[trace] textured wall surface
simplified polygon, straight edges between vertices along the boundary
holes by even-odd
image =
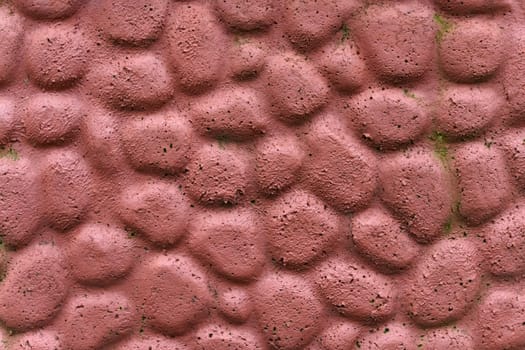
[[[408,349],[525,350],[525,36],[525,6],[522,0],[359,1],[355,0],[2,0],[0,12],[0,349],[76,350],[101,349],[135,350],[260,349]]]

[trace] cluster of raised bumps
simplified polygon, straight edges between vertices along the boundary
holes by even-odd
[[[220,0],[186,1],[160,0],[6,0],[0,2],[0,236],[0,298],[1,344],[4,349],[153,349],[330,349],[525,349],[525,128],[525,9],[519,0],[358,1],[354,0]]]

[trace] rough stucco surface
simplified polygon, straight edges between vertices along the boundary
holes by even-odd
[[[520,0],[353,1],[349,0],[228,0],[204,1],[133,0],[3,0],[0,6],[0,259],[0,349],[124,350],[271,349],[444,349],[479,350],[525,349],[525,41],[525,7]]]

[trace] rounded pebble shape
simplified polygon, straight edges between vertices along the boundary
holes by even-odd
[[[344,316],[366,322],[377,322],[385,319],[394,314],[397,308],[397,292],[393,283],[386,277],[346,259],[340,258],[333,258],[320,265],[317,269],[316,282],[322,293],[327,300],[338,312]]]
[[[188,230],[189,232],[188,245],[193,254],[209,264],[216,272],[224,277],[235,280],[254,280],[262,270],[265,262],[264,243],[261,239],[262,235],[254,224],[259,220],[252,212],[244,211],[207,212],[193,217]]]
[[[83,102],[73,95],[69,94],[55,93],[39,93],[31,97],[22,107],[21,113],[26,135],[30,142],[37,146],[65,144],[73,141],[79,132],[82,120],[86,114],[84,110]]]
[[[121,146],[120,141],[119,127],[114,117],[109,113],[96,112],[92,111],[84,118],[81,127],[81,143],[85,146],[86,156],[92,165],[106,174],[116,174],[124,168],[124,157]]]
[[[454,327],[455,328],[441,328],[430,331],[423,337],[421,335],[419,342],[424,349],[433,350],[460,349],[465,350],[474,350],[476,349],[473,337],[466,331],[462,329]]]
[[[229,321],[235,323],[244,323],[250,316],[253,310],[253,304],[246,290],[239,287],[232,287],[219,294],[218,308],[221,314]]]
[[[269,275],[259,280],[254,288],[254,298],[259,330],[273,348],[285,350],[301,349],[312,340],[319,331],[322,312],[322,305],[315,295],[308,282],[295,275],[283,273]]]
[[[356,44],[348,38],[337,40],[333,40],[319,50],[314,56],[318,68],[338,91],[350,93],[358,90],[364,83],[367,76],[367,68],[365,62],[360,55],[360,51]]]
[[[193,135],[191,125],[183,118],[176,114],[157,114],[153,115],[138,117],[126,121],[120,129],[120,137],[122,148],[129,163],[137,170],[149,172],[160,172],[174,174],[183,171],[188,162],[192,152]]]
[[[180,188],[175,184],[156,181],[149,181],[151,182],[131,186],[125,189],[121,195],[120,204],[121,208],[120,213],[122,219],[127,226],[128,233],[132,236],[136,233],[135,230],[142,234],[150,241],[161,246],[170,246],[176,244],[186,234],[186,228],[189,216],[190,203]]]
[[[457,85],[446,90],[442,95],[440,99],[440,106],[436,118],[436,125],[439,130],[449,138],[458,138],[476,135],[488,127],[495,116],[499,115],[503,105],[502,97],[493,88],[473,85]]]
[[[257,144],[255,154],[255,175],[259,188],[263,190],[266,194],[274,195],[288,187],[296,181],[298,176],[299,170],[306,154],[298,139],[292,134],[285,134],[272,137],[267,137]]]
[[[0,172],[1,176],[0,187],[0,229],[0,235],[2,242],[10,246],[16,247],[25,245],[31,240],[40,223],[39,198],[38,194],[39,186],[37,179],[38,171],[35,172],[34,167],[29,159],[17,159],[6,157],[0,158]]]
[[[483,299],[479,307],[478,316],[479,337],[476,349],[484,350],[501,349],[519,349],[525,347],[525,333],[523,329],[525,322],[525,297],[522,292],[515,292],[511,290],[493,290]]]
[[[50,0],[46,1],[38,0],[14,0],[15,4],[26,14],[36,19],[59,19],[71,16],[83,3],[83,0]]]
[[[257,136],[264,134],[268,123],[267,113],[262,103],[262,99],[255,90],[246,88],[227,88],[229,89],[217,90],[206,96],[193,104],[191,112],[193,124],[202,134],[216,138],[223,138],[241,141],[246,140],[250,140]]]
[[[504,152],[508,169],[511,176],[515,184],[520,191],[525,190],[525,129],[521,128],[519,129],[512,129],[500,139],[498,144]]]
[[[358,251],[371,263],[379,267],[382,271],[387,272],[395,271],[408,268],[419,253],[420,250],[417,244],[411,240],[398,221],[391,217],[387,211],[382,208],[370,208],[355,215],[352,219],[352,239]]]
[[[263,29],[273,24],[275,9],[274,0],[216,0],[215,2],[217,11],[222,20],[230,26],[234,28],[247,31],[259,29]]]
[[[406,292],[409,313],[416,322],[423,326],[436,326],[455,321],[462,318],[475,301],[481,285],[480,256],[474,245],[466,240],[442,240],[434,245],[412,272]]]
[[[264,231],[268,242],[268,248],[273,260],[286,267],[293,268],[307,267],[327,254],[333,247],[336,240],[343,235],[342,223],[337,215],[321,201],[314,196],[302,190],[293,190],[283,195],[270,204],[265,213]]]
[[[380,197],[400,218],[403,224],[407,225],[408,231],[419,241],[424,243],[432,241],[441,235],[445,224],[451,215],[452,199],[449,179],[444,167],[437,158],[437,156],[431,155],[429,151],[417,148],[412,148],[405,152],[389,156],[380,163],[380,178],[381,186]]]
[[[300,56],[292,53],[282,53],[284,54],[268,57],[265,72],[266,90],[269,100],[277,115],[286,122],[292,123],[300,121],[304,119],[327,103],[329,91],[329,88],[324,78],[316,69],[313,65]]]
[[[109,225],[97,223],[82,226],[77,231],[70,239],[66,248],[66,254],[68,257],[73,276],[79,281],[86,284],[101,285],[106,285],[123,276],[130,270],[134,262],[133,241],[127,237],[127,233],[122,229],[118,229]]]
[[[59,311],[68,291],[70,285],[68,269],[60,250],[52,244],[37,243],[17,253],[11,260],[6,276],[0,285],[0,318],[6,326],[13,330],[20,331],[41,327],[49,323]]]
[[[60,337],[58,333],[54,331],[43,329],[45,330],[38,330],[30,332],[24,333],[19,336],[12,342],[10,342],[11,346],[10,349],[17,350],[61,350],[65,349],[61,346]]]
[[[193,160],[189,163],[188,168],[186,186],[187,192],[193,199],[206,205],[217,204],[236,204],[246,193],[250,181],[252,172],[249,166],[248,154],[239,148],[230,145],[226,145],[219,141],[217,145],[211,144],[205,144],[196,154]]]
[[[417,342],[416,337],[410,329],[398,324],[387,324],[370,332],[363,332],[363,334],[356,342],[356,348],[363,350],[416,350],[420,348],[416,343]]]
[[[155,109],[165,104],[172,96],[173,92],[172,79],[167,66],[162,59],[151,53],[135,53],[124,56],[118,55],[108,62],[93,66],[91,71],[86,78],[91,92],[96,95],[110,107],[126,110],[146,110]]]
[[[93,293],[83,294],[72,297],[64,308],[63,313],[57,325],[63,335],[64,348],[68,349],[83,350],[101,349],[104,346],[112,344],[130,333],[139,321],[134,306],[125,295],[118,292],[112,292],[104,291]]]
[[[229,65],[230,65],[229,69],[232,76],[238,80],[248,80],[257,76],[263,69],[266,62],[266,52],[265,48],[261,43],[253,42],[249,39],[245,41],[238,39],[230,48]]]
[[[137,46],[147,46],[157,39],[160,35],[164,25],[167,10],[168,0],[120,0],[117,2],[113,0],[103,0],[98,2],[94,20],[110,39],[118,43],[122,43]]]
[[[506,51],[506,63],[502,68],[501,75],[502,79],[501,80],[509,111],[510,116],[517,120],[522,121],[525,119],[525,94],[523,94],[525,87],[525,27],[520,27],[516,32],[511,41],[512,42],[513,50]]]
[[[518,276],[525,272],[525,234],[525,208],[523,202],[518,202],[514,206],[492,221],[482,228],[482,232],[484,240],[480,250],[484,253],[485,261],[491,273],[498,276]]]
[[[196,340],[195,350],[206,350],[210,349],[223,350],[228,350],[232,349],[239,350],[259,350],[266,349],[260,341],[257,334],[251,330],[238,328],[235,327],[217,324],[212,324],[201,328],[197,331],[195,336]]]
[[[28,76],[39,85],[45,88],[52,89],[59,89],[68,87],[72,85],[84,75],[90,55],[89,41],[84,33],[78,25],[52,24],[36,28],[27,34],[25,45],[26,46],[25,61],[27,66]]]
[[[113,345],[112,349],[119,350],[189,350],[191,349],[180,340],[160,335],[155,335],[153,336],[147,336],[137,337],[133,336],[125,341],[119,343],[115,345]]]
[[[48,152],[44,159],[42,167],[41,184],[42,193],[41,204],[49,225],[58,230],[65,231],[71,228],[82,221],[88,209],[91,198],[92,181],[90,177],[91,171],[81,155],[73,151],[56,149]]]
[[[510,5],[508,0],[433,0],[442,10],[453,14],[460,15],[467,15],[475,13],[494,13],[500,10],[505,10],[509,9]]]
[[[407,2],[395,2],[387,4],[369,5],[358,18],[354,27],[356,38],[365,52],[368,65],[381,79],[391,82],[409,81],[422,78],[431,67],[435,50],[434,49],[435,24],[432,18],[433,13],[429,7],[421,3],[411,1]]]
[[[0,9],[0,36],[2,39],[2,44],[0,47],[0,83],[3,83],[9,80],[12,76],[14,70],[18,63],[17,56],[21,45],[23,30],[23,25],[22,18],[8,6],[2,6]]]
[[[173,336],[179,335],[195,329],[195,325],[207,317],[209,312],[208,308],[211,301],[210,293],[205,276],[200,267],[187,257],[173,254],[162,254],[151,258],[143,264],[137,280],[141,284],[137,291],[139,296],[136,304],[142,305],[144,324],[166,335]]]
[[[353,138],[348,130],[339,117],[330,114],[317,117],[309,127],[305,138],[309,146],[309,153],[305,160],[302,173],[305,183],[312,192],[339,211],[346,213],[355,211],[364,207],[369,203],[375,193],[377,184],[377,165],[375,156],[363,145]]]
[[[448,78],[453,81],[465,83],[470,83],[487,79],[497,71],[504,58],[506,40],[503,30],[498,22],[493,20],[482,19],[472,18],[474,19],[456,20],[450,24],[450,29],[443,33],[442,39],[439,44],[439,58],[441,68]]]
[[[169,53],[175,69],[178,83],[186,93],[200,93],[212,87],[219,80],[223,67],[223,63],[227,46],[227,38],[223,30],[210,9],[206,5],[200,4],[179,3],[172,10],[173,15],[169,17],[166,34],[169,47]]]
[[[325,329],[321,334],[317,336],[316,341],[322,350],[345,350],[349,349],[354,345],[360,330],[357,324],[346,321],[337,321]]]
[[[505,162],[504,158],[500,151],[494,147],[490,147],[481,142],[473,142],[463,144],[454,152],[454,166],[456,171],[460,193],[460,199],[459,212],[469,224],[476,225],[486,221],[504,209],[511,198],[511,180]]]
[[[341,11],[338,1],[334,0],[325,0],[321,1],[313,0],[292,0],[285,3],[286,7],[284,14],[284,31],[293,45],[301,50],[311,49],[326,40],[331,35],[341,28],[341,24],[343,20],[340,15]]]
[[[0,97],[0,145],[4,145],[10,141],[16,121],[15,116],[15,105],[13,99],[6,97]]]
[[[431,123],[431,119],[429,113],[424,109],[419,100],[414,94],[401,89],[394,89],[382,90],[368,90],[358,95],[350,102],[351,106],[351,117],[356,129],[362,137],[377,147],[384,149],[396,149],[403,145],[410,144],[418,140],[423,133],[427,130]]]

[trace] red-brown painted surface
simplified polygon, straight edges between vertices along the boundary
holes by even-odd
[[[3,0],[0,9],[0,350],[74,350],[325,349],[525,350],[525,7],[521,0],[192,0]]]

